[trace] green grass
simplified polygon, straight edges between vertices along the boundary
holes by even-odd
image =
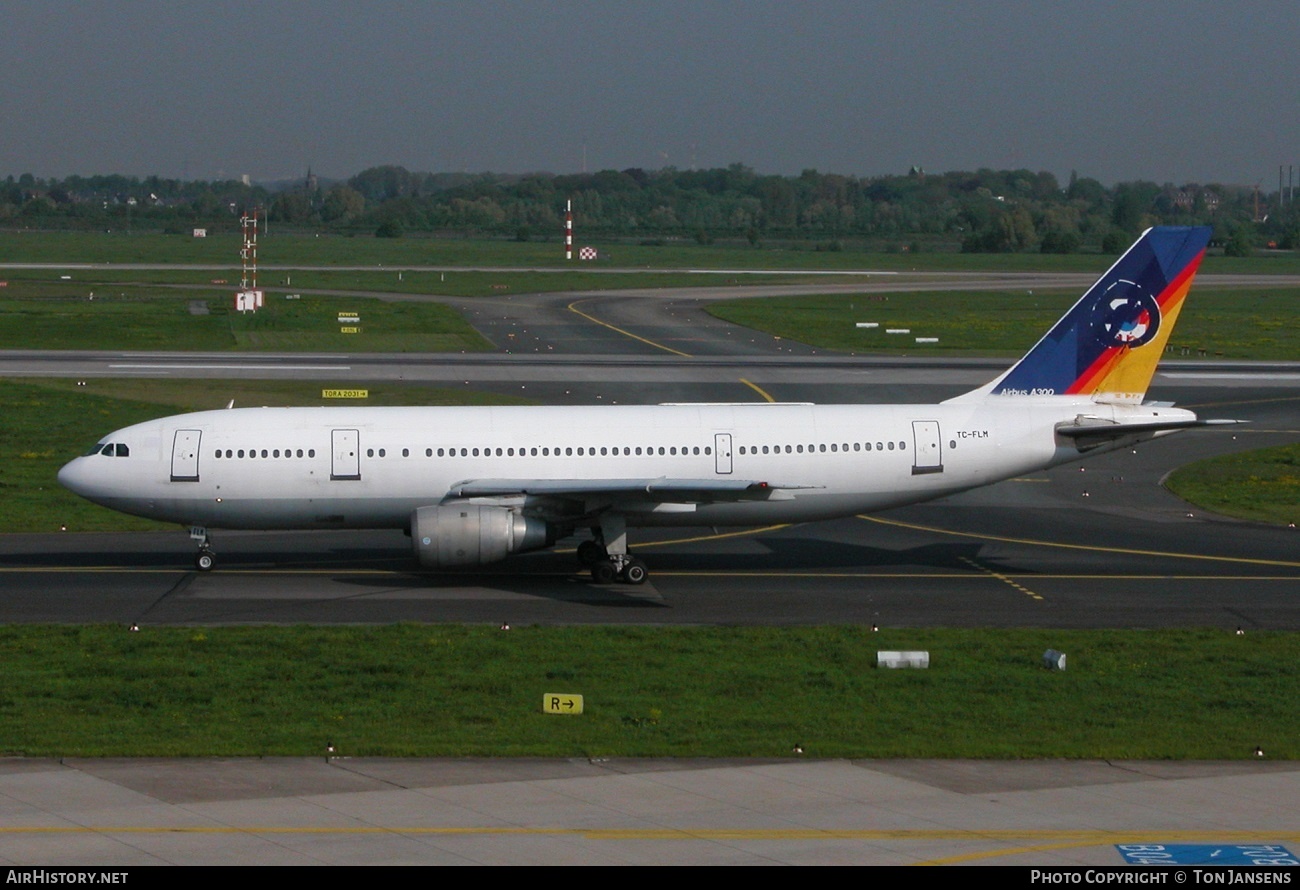
[[[825,278],[812,275],[756,275],[734,276],[681,273],[598,273],[574,271],[530,272],[307,270],[262,275],[258,284],[267,294],[268,308],[274,310],[288,294],[297,294],[326,308],[348,308],[345,303],[374,299],[376,294],[401,296],[497,298],[519,294],[645,288],[677,288],[772,284],[824,284]],[[239,273],[235,271],[212,272],[187,269],[156,269],[150,270],[76,269],[66,281],[59,270],[16,270],[7,275],[7,286],[0,291],[0,325],[6,313],[23,313],[23,305],[33,300],[85,304],[91,292],[99,299],[135,300],[150,299],[184,301],[181,308],[187,311],[189,299],[206,299],[216,311],[232,306]],[[451,310],[431,300],[422,302],[423,324],[430,325],[430,333],[456,325],[459,317]],[[5,331],[0,327],[0,343],[5,343]],[[854,278],[836,279],[845,284]]]
[[[125,284],[112,285],[40,281],[20,281],[0,292],[0,347],[9,349],[216,350],[314,351],[319,352],[460,352],[485,350],[491,346],[457,312],[440,303],[421,301],[390,302],[372,298],[303,296],[291,301],[278,294],[268,294],[264,310],[243,314],[233,311],[233,290],[199,286],[177,289]],[[337,317],[340,309],[360,313],[360,333],[343,334]],[[202,304],[206,314],[193,314],[191,304]]]
[[[1293,701],[1300,692],[1300,675],[1289,667],[1300,655],[1300,634],[1256,633],[1243,638],[1224,631],[888,630],[875,634],[858,627],[750,628],[523,627],[507,632],[485,627],[400,625],[376,628],[156,628],[8,626],[0,628],[0,659],[7,680],[0,692],[0,754],[34,756],[158,756],[323,755],[327,744],[350,756],[789,756],[798,743],[809,757],[1004,757],[1241,759],[1261,745],[1272,759],[1300,755],[1300,711],[1260,703]],[[931,669],[891,671],[872,667],[879,647],[930,650]],[[547,716],[540,711],[546,693],[577,693],[586,697],[584,716]],[[1048,646],[1068,652],[1069,670],[1049,673],[1038,660]]]
[[[719,318],[816,347],[858,353],[1018,355],[1028,350],[1079,296],[1076,291],[1042,290],[1031,293],[1022,291],[962,291],[813,296],[730,300],[711,304],[707,311]],[[1193,288],[1171,341],[1171,354],[1235,359],[1294,360],[1300,355],[1300,288],[1199,289]],[[856,329],[856,322],[878,322],[879,329]],[[915,337],[939,337],[938,344],[917,344]],[[887,335],[886,328],[911,328],[906,335]]]
[[[457,352],[485,350],[490,345],[454,310],[438,302],[307,294],[290,301],[284,293],[318,289],[490,297],[529,292],[630,286],[681,287],[701,284],[699,275],[599,275],[528,273],[409,273],[400,282],[393,273],[326,272],[294,273],[295,286],[271,288],[263,311],[242,315],[231,310],[233,290],[203,281],[165,288],[156,283],[60,281],[49,272],[13,280],[0,294],[0,348],[147,349],[397,352]],[[940,355],[1015,355],[1024,352],[1079,296],[1074,290],[948,291],[724,300],[711,304],[708,311],[721,319],[817,347],[856,353],[916,353]],[[1300,352],[1300,288],[1194,289],[1173,340],[1173,355],[1292,361]],[[361,334],[342,334],[337,319],[340,309],[362,314]],[[149,273],[156,278],[190,278],[211,273]],[[192,301],[207,305],[208,315],[191,315]],[[939,337],[938,344],[916,344],[915,337]],[[905,336],[884,333],[890,327],[911,329]],[[880,323],[877,329],[856,329],[859,321]],[[795,275],[784,283],[808,283]]]
[[[987,254],[838,251],[816,251],[814,242],[771,242],[758,249],[741,240],[702,246],[689,239],[665,239],[658,245],[635,243],[585,235],[578,220],[577,244],[595,246],[602,254],[596,265],[662,268],[711,268],[927,271],[1104,271],[1115,257],[1096,253],[1054,255],[1037,253]],[[259,260],[265,265],[424,265],[558,267],[583,265],[563,258],[558,229],[548,240],[524,242],[492,239],[412,236],[398,239],[281,232],[274,228],[259,239]],[[214,232],[204,239],[150,232],[52,232],[8,230],[0,233],[0,259],[17,263],[124,263],[237,264],[240,237],[236,231]],[[1212,273],[1279,274],[1300,273],[1300,254],[1281,252],[1240,259],[1213,255],[1207,257],[1202,270]]]
[[[0,348],[255,349],[298,351],[470,351],[488,346],[456,312],[437,303],[304,294],[301,300],[284,300],[284,294],[318,290],[497,298],[522,293],[649,287],[822,282],[817,276],[719,275],[585,271],[617,264],[647,268],[894,269],[928,271],[1100,271],[1110,258],[1088,255],[869,254],[674,244],[662,247],[618,245],[607,260],[561,272],[399,271],[401,264],[494,265],[564,268],[554,244],[445,239],[382,239],[286,235],[270,239],[261,253],[264,263],[375,266],[373,270],[264,271],[260,282],[269,293],[267,309],[248,317],[229,312],[238,271],[86,269],[10,270],[0,297]],[[712,304],[718,317],[815,346],[854,352],[924,352],[930,354],[1012,354],[1025,350],[1078,296],[1074,291],[1056,290],[1033,293],[962,291],[737,300]],[[1300,354],[1300,288],[1195,289],[1174,343],[1176,355],[1286,360]],[[0,255],[13,260],[232,264],[233,235],[197,240],[185,236],[0,232]],[[1300,272],[1300,257],[1270,256],[1250,259],[1207,258],[1206,271]],[[341,335],[335,323],[338,308],[367,308],[361,334]],[[192,300],[207,301],[212,315],[190,315]],[[879,330],[855,329],[855,321],[880,321]],[[884,327],[912,328],[909,335],[885,335]],[[939,344],[915,344],[916,337],[939,337]]]
[[[1007,292],[962,291],[956,292],[831,295],[728,300],[709,305],[708,312],[724,320],[820,348],[863,353],[907,351],[946,354],[965,352],[997,354],[1028,348],[1036,331],[1039,337],[1078,296],[1062,292],[1042,292],[1031,295]],[[914,337],[939,337],[939,344],[915,344]],[[886,334],[887,328],[911,328],[907,335]],[[857,322],[879,323],[878,329],[856,329]]]
[[[1283,524],[1300,523],[1300,444],[1288,445],[1207,459],[1180,468],[1166,479],[1165,485],[1181,498],[1210,511],[1253,521]]]
[[[52,532],[66,526],[69,531],[122,531],[172,528],[156,522],[126,516],[92,504],[57,485],[57,469],[108,433],[134,423],[186,411],[222,408],[233,398],[238,406],[351,404],[398,405],[529,404],[526,400],[476,391],[453,390],[398,383],[361,384],[370,392],[366,402],[341,402],[321,399],[322,388],[357,388],[356,381],[298,381],[138,379],[89,379],[82,388],[72,379],[2,379],[0,387],[0,497],[0,532]]]
[[[417,294],[460,297],[497,297],[531,293],[580,292],[637,288],[680,288],[745,284],[799,284],[822,283],[826,279],[813,275],[759,275],[729,276],[714,274],[639,272],[542,271],[522,272],[447,271],[443,272],[420,271],[386,272],[358,271],[323,271],[309,270],[262,277],[262,285],[277,292],[321,290],[373,291],[396,294]],[[151,273],[166,277],[172,273]]]

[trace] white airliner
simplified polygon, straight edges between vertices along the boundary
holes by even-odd
[[[644,583],[647,566],[627,552],[628,526],[745,525],[821,520],[917,502],[988,484],[1211,421],[1143,398],[1211,236],[1208,228],[1149,229],[1021,360],[992,383],[934,405],[682,404],[649,406],[525,407],[261,408],[215,410],[158,419],[117,430],[61,469],[58,481],[85,498],[120,511],[189,526],[199,545],[195,566],[206,571],[216,563],[206,529],[400,528],[409,531],[417,560],[425,567],[482,566],[516,553],[546,547],[584,527],[594,534],[577,552],[597,583]]]

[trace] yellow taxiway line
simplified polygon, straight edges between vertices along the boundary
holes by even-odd
[[[1077,544],[956,531],[895,520],[890,520],[859,513],[857,518],[873,523],[931,533],[988,541],[1104,553],[1179,559],[1210,561],[1293,568],[1300,568],[1300,561],[1278,560],[1150,550]]]
[[[691,357],[689,353],[683,352],[640,336],[596,318],[576,308],[579,301],[575,301],[567,306],[570,311],[593,323],[647,345],[683,357]]]

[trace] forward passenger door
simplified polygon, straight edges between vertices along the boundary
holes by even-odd
[[[201,436],[201,430],[176,430],[174,437],[170,479],[174,482],[199,482],[199,451]]]

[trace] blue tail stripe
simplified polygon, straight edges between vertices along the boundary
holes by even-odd
[[[1124,328],[1129,337],[1138,313],[1147,312],[1172,281],[1205,250],[1212,231],[1211,227],[1159,227],[1148,230],[1087,292],[1057,324],[993,387],[992,394],[1066,393],[1090,369],[1104,351],[1116,345],[1116,326]],[[1115,318],[1115,313],[1129,313],[1128,317]],[[1157,325],[1160,312],[1156,309],[1153,314]]]

